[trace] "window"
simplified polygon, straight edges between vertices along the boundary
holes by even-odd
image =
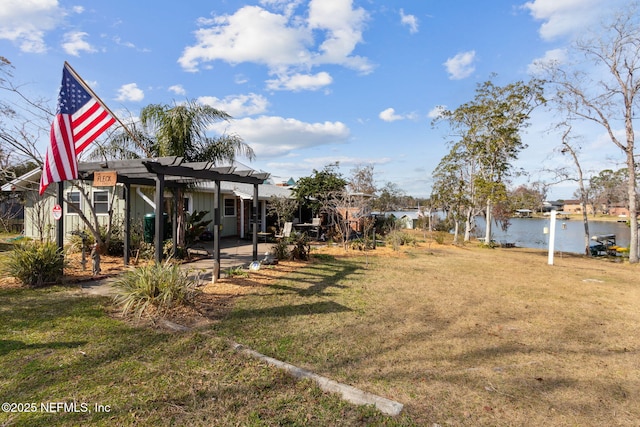
[[[78,191],[71,191],[67,193],[66,201],[67,203],[67,214],[77,214],[77,211],[72,208],[71,206],[75,206],[79,211],[81,209],[81,205],[80,192]]]
[[[236,216],[236,206],[235,199],[230,198],[226,198],[225,200],[224,198],[224,215],[225,217],[229,217]]]
[[[109,195],[108,191],[93,191],[93,206],[95,210],[96,214],[108,214],[108,209]]]

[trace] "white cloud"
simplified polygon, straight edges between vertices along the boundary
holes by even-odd
[[[262,0],[260,6],[244,6],[231,15],[221,15],[199,20],[202,27],[195,32],[196,43],[185,48],[178,62],[185,70],[194,72],[217,60],[234,64],[249,62],[265,65],[269,73],[278,78],[268,81],[269,85],[282,89],[299,90],[309,88],[313,90],[327,84],[329,75],[325,72],[310,73],[311,68],[326,65],[339,65],[364,73],[370,72],[373,68],[368,59],[353,54],[357,45],[363,41],[362,34],[368,15],[362,8],[353,8],[352,0],[334,0],[330,2],[319,0],[311,0],[306,11],[295,14],[301,1],[285,2],[278,0]]]
[[[81,52],[93,53],[97,50],[92,46],[85,39],[89,34],[85,32],[69,32],[64,35],[64,40],[62,44],[63,50],[67,53],[74,56],[79,56]]]
[[[115,36],[114,38],[113,36],[113,40],[117,45],[122,46],[129,48],[135,48],[135,46],[132,42],[124,41],[119,36]]]
[[[388,108],[379,113],[379,118],[382,120],[387,122],[391,122],[404,119],[403,118],[403,116],[399,115],[396,114],[394,108]]]
[[[248,82],[249,80],[245,75],[241,74],[238,74],[234,76],[234,82],[237,84],[244,84]]]
[[[474,62],[476,53],[473,50],[456,54],[453,58],[448,58],[443,65],[446,67],[450,80],[459,80],[470,76],[475,70]]]
[[[261,116],[256,118],[245,118],[233,121],[229,123],[225,122],[215,123],[211,129],[220,134],[229,133],[238,133],[253,149],[259,159],[289,155],[302,149],[326,145],[340,144],[346,142],[350,134],[348,127],[343,122],[324,122],[310,123],[291,118],[287,118],[272,116]]]
[[[126,84],[122,86],[118,91],[118,95],[116,98],[117,101],[124,102],[129,101],[134,102],[138,102],[144,100],[144,92],[138,88],[136,83],[129,83],[131,84]]]
[[[338,162],[341,170],[349,170],[354,167],[362,165],[385,165],[391,163],[392,159],[388,157],[365,157],[359,156],[355,157],[349,156],[321,156],[317,157],[297,158],[294,161],[275,161],[267,162],[268,171],[273,171],[283,177],[296,176],[308,176],[311,170],[322,170],[326,165]]]
[[[566,60],[567,56],[566,50],[562,49],[554,49],[552,50],[546,51],[544,57],[535,59],[532,63],[528,65],[528,73],[535,76],[544,73],[547,67],[556,64],[562,64]]]
[[[182,96],[186,95],[187,92],[186,91],[182,85],[178,84],[179,85],[173,85],[168,88],[169,91],[177,95],[181,95]]]
[[[442,105],[437,105],[439,106],[436,106],[428,112],[427,116],[432,119],[436,119],[441,117],[442,113],[446,110],[446,106]]]
[[[387,122],[391,122],[401,120],[408,120],[406,119],[413,120],[419,117],[414,113],[400,114],[396,114],[395,109],[393,108],[388,108],[379,113],[378,117],[382,120]]]
[[[312,30],[326,31],[326,37],[318,49],[323,53],[313,61],[317,64],[337,64],[352,68],[364,73],[370,72],[372,68],[367,59],[357,56],[350,56],[358,43],[362,42],[362,34],[365,23],[368,19],[368,15],[363,8],[353,9],[352,0],[335,0],[331,1],[321,0],[310,0],[309,7],[308,27]]]
[[[286,75],[276,79],[267,80],[267,88],[270,90],[287,90],[291,91],[312,90],[317,90],[322,88],[331,84],[333,80],[330,74],[326,72],[320,72],[314,75],[308,74],[300,74]]]
[[[28,1],[20,0],[3,0],[0,10],[0,39],[6,39],[17,43],[23,52],[36,53],[46,53],[47,47],[44,39],[45,33],[56,28],[67,13],[60,7],[57,0],[32,0]]]
[[[75,6],[74,5],[71,9],[74,13],[79,14],[80,14],[84,13],[85,9],[83,6],[79,5]]]
[[[408,26],[409,28],[410,33],[413,34],[418,32],[418,19],[413,15],[409,14],[405,14],[403,9],[400,9],[400,13],[401,21],[402,24]]]
[[[242,117],[252,115],[262,114],[267,110],[268,102],[266,98],[261,95],[251,93],[247,95],[235,95],[226,97],[222,99],[210,96],[199,97],[198,102],[212,107],[225,112],[234,117]]]
[[[597,0],[535,0],[525,3],[522,7],[528,10],[534,19],[544,21],[539,30],[540,36],[546,40],[552,40],[559,37],[567,35],[579,35],[584,29],[597,22],[601,18],[603,14],[611,10],[624,1],[618,0],[609,0],[605,1]]]
[[[311,42],[311,34],[303,28],[288,26],[286,16],[272,13],[257,6],[244,6],[232,15],[225,15],[214,18],[212,26],[195,31],[197,45],[187,47],[178,61],[182,67],[188,71],[196,71],[201,63],[220,60],[235,64],[243,62],[254,62],[266,65],[274,69],[284,65],[294,64],[310,60],[305,46]]]
[[[259,3],[266,7],[270,7],[275,10],[282,11],[284,15],[288,17],[292,16],[295,11],[295,9],[303,3],[303,0],[260,0]]]

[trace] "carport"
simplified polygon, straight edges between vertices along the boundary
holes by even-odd
[[[211,162],[185,162],[182,157],[173,156],[151,159],[113,160],[97,162],[80,162],[78,166],[79,179],[86,181],[93,181],[97,172],[116,172],[116,182],[124,185],[125,218],[124,225],[124,262],[127,266],[129,262],[131,219],[131,185],[155,187],[155,260],[160,263],[163,255],[164,217],[163,195],[166,188],[174,192],[180,188],[185,189],[189,186],[199,182],[214,182],[214,194],[212,206],[214,239],[213,258],[220,264],[220,182],[230,182],[252,184],[254,191],[250,222],[253,246],[253,261],[258,259],[258,187],[269,177],[268,173],[260,172],[250,169],[240,169],[235,166],[217,166]],[[172,197],[174,205],[172,223],[172,232],[174,251],[177,244],[177,215],[175,207],[176,197]],[[63,243],[64,233],[63,221],[58,221],[57,238],[59,245]],[[62,183],[58,183],[58,204],[62,205],[63,201]]]

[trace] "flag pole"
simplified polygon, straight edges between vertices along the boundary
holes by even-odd
[[[141,146],[143,145],[138,139],[129,129],[112,111],[101,99],[79,75],[67,61],[65,61],[64,65],[74,76],[84,89],[92,95],[101,105],[125,130],[134,141]]]

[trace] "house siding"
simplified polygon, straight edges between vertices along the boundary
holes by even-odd
[[[223,191],[220,195],[219,208],[221,223],[221,236],[240,236],[242,228],[240,222],[244,221],[244,238],[251,233],[250,222],[253,203],[249,198],[242,203],[236,191],[246,194],[253,194],[253,186],[249,185],[223,183]],[[37,222],[32,219],[39,214],[44,224],[44,234],[43,239],[55,240],[56,224],[52,217],[52,209],[56,202],[54,185],[44,197],[40,198],[35,190],[27,194],[25,208],[24,235],[36,239],[40,238]],[[150,200],[154,201],[155,188],[131,186],[130,210],[131,214],[131,227],[133,233],[142,233],[144,216],[155,211],[137,192],[138,187]],[[209,211],[204,220],[213,219],[213,207],[214,191],[210,188],[192,190],[184,195],[190,199],[190,211]],[[124,186],[94,188],[90,183],[85,183],[81,186],[89,192],[89,197],[91,201],[95,191],[109,191],[109,201],[114,190],[116,198],[113,204],[114,224],[124,220]],[[67,212],[68,208],[65,201],[63,209],[63,217],[66,242],[71,237],[70,232],[78,230],[87,230],[79,215]],[[267,200],[259,200],[258,209],[260,228],[263,232],[266,228]],[[279,196],[283,195],[290,196],[290,192],[276,187],[267,185],[263,197]],[[235,204],[235,215],[229,216],[224,215],[224,199],[233,199]],[[86,216],[90,216],[90,210],[85,199],[81,195],[81,206]],[[106,225],[108,220],[108,214],[99,214],[98,219],[100,225]],[[65,194],[74,189],[70,183],[65,183],[64,189]],[[167,190],[164,195],[165,199],[173,198],[172,190]],[[245,211],[241,216],[241,209]],[[207,228],[212,229],[213,224]]]

